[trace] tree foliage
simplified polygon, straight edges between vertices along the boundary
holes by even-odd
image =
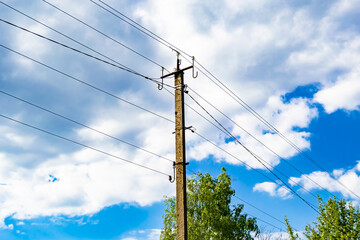
[[[338,200],[334,197],[329,199],[326,203],[319,197],[318,199],[319,203],[319,210],[320,214],[317,218],[317,222],[313,222],[313,226],[306,225],[304,234],[307,239],[316,240],[338,240],[342,239],[351,240],[360,239],[360,210],[352,205],[353,204],[342,199]],[[293,233],[292,229],[287,221],[289,235]]]
[[[287,230],[289,235],[289,240],[295,240],[299,239],[299,237],[297,233],[295,233],[293,229],[290,225],[288,218],[285,217],[285,222],[287,226]]]
[[[235,193],[231,186],[231,179],[223,167],[221,173],[215,180],[208,174],[198,174],[193,178],[187,179],[187,199],[188,209],[187,213],[188,219],[188,240],[208,239],[217,240],[248,240],[253,239],[252,235],[257,235],[259,231],[255,218],[250,218],[245,214],[241,214],[244,206],[239,204],[230,208],[231,198]],[[166,209],[163,217],[164,223],[160,239],[163,240],[176,240],[176,202],[174,197],[165,198]]]

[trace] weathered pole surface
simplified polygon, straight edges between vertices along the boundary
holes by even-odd
[[[180,70],[180,61],[181,60],[177,59],[177,68],[175,74],[175,123],[176,145],[176,203],[177,225],[177,240],[187,240],[187,210],[186,187],[186,166],[185,143],[185,126],[184,103],[184,80],[183,76],[184,74],[182,70]]]

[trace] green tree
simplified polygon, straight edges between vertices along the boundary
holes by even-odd
[[[289,235],[289,240],[295,240],[299,239],[298,234],[294,233],[294,231],[292,227],[290,225],[289,221],[287,217],[285,217],[285,222],[287,226],[287,230]]]
[[[351,240],[356,240],[360,239],[360,211],[358,207],[354,207],[351,202],[347,202],[343,199],[337,200],[336,197],[330,198],[326,203],[318,196],[319,206],[319,210],[320,214],[317,218],[317,221],[312,223],[315,226],[306,225],[304,234],[307,239],[316,240],[338,240],[342,239]],[[289,235],[293,233],[293,231],[287,221]]]
[[[253,239],[252,235],[255,236],[260,233],[255,218],[250,218],[245,214],[241,214],[244,206],[239,204],[230,208],[231,198],[235,193],[231,186],[231,179],[223,167],[221,173],[215,180],[208,174],[199,174],[187,180],[187,192],[188,240],[210,239],[217,240],[248,240]],[[163,217],[164,223],[160,238],[162,240],[176,240],[176,204],[175,197],[165,198],[166,209]]]

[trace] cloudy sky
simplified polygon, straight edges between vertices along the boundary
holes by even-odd
[[[360,2],[353,0],[327,1],[234,0],[212,1],[188,0],[87,1],[54,0],[40,1],[1,0],[0,8],[0,239],[158,239],[164,210],[163,197],[175,195],[175,184],[168,182],[168,175],[172,175],[172,161],[175,157],[174,116],[173,78],[164,79],[164,89],[160,91],[156,83],[134,73],[157,79],[163,73],[172,72],[176,64],[176,52],[168,48],[170,44],[182,50],[182,68],[190,65],[188,54],[196,58],[197,78],[193,78],[191,70],[184,74],[189,93],[186,97],[186,125],[196,129],[195,133],[187,131],[187,154],[190,171],[208,173],[216,176],[224,166],[232,179],[232,186],[237,193],[232,202],[245,204],[245,212],[259,218],[258,223],[269,232],[281,232],[284,227],[279,221],[286,215],[297,230],[303,230],[305,225],[315,220],[316,213],[309,205],[317,206],[316,194],[326,199],[333,194],[359,205],[360,187],[360,79]],[[167,41],[162,43],[136,29],[114,15],[124,14]],[[102,62],[23,30],[25,29],[109,62]],[[233,139],[202,109],[207,111],[256,156],[255,158]],[[277,179],[268,169],[282,179]],[[120,12],[109,9],[105,4]]]

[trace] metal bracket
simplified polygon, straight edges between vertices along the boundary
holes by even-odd
[[[186,127],[182,128],[185,130],[189,130],[193,133],[197,130],[192,126],[188,126],[190,127]],[[171,133],[174,134],[176,133],[176,130],[180,130],[179,129],[175,129],[175,131]]]
[[[190,127],[185,127],[184,130],[189,130],[193,133],[197,130],[192,126],[188,126]]]
[[[173,177],[169,175],[169,179],[170,183],[173,183],[175,181],[176,177],[176,170],[175,172],[176,166],[176,162],[173,162]]]
[[[177,165],[183,165],[185,163],[181,162],[177,162],[179,163],[174,163],[175,167]],[[189,162],[186,162],[185,165],[189,165]]]
[[[163,88],[163,80],[164,82],[163,78],[161,78],[161,83],[162,84],[158,83],[158,90],[162,90]],[[162,67],[162,75],[163,77],[164,71],[164,67]]]
[[[186,83],[183,87],[183,92],[187,94],[188,94],[189,91],[187,90],[188,86]]]
[[[196,76],[195,73],[195,69],[194,65],[195,61],[195,57],[193,55],[192,60],[192,76],[193,78],[197,78],[198,74],[198,71],[196,71]]]

